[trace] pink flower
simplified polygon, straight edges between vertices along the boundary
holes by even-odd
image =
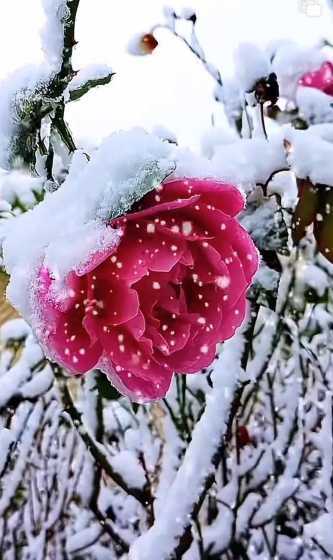
[[[148,194],[134,207],[132,212],[111,222],[112,228],[120,228],[123,233],[119,245],[102,256],[100,252],[92,259],[84,273],[71,272],[65,279],[65,288],[60,299],[54,296],[54,280],[45,266],[40,273],[36,297],[41,325],[41,338],[49,355],[72,373],[84,373],[93,368],[101,368],[120,391],[139,401],[161,398],[166,394],[174,373],[194,373],[211,364],[216,352],[216,344],[231,337],[244,319],[246,304],[246,291],[258,266],[258,253],[248,233],[240,226],[235,217],[243,208],[243,198],[235,187],[212,180],[184,179],[170,181]]]
[[[310,87],[321,90],[323,92],[329,95],[333,95],[333,63],[329,61],[325,61],[322,65],[318,70],[304,74],[299,81],[299,85],[306,87]]]

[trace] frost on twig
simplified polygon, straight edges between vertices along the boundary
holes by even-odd
[[[13,114],[11,126],[12,127],[7,166],[25,166],[36,172],[38,168],[38,157],[44,158],[48,179],[53,180],[52,170],[53,166],[54,151],[58,142],[63,143],[70,154],[75,151],[75,143],[65,118],[65,106],[68,102],[77,100],[93,88],[109,83],[113,75],[112,69],[97,65],[80,71],[74,70],[72,63],[73,50],[77,43],[75,36],[75,24],[80,0],[44,0],[44,7],[47,18],[47,23],[43,33],[43,42],[46,59],[45,63],[34,71],[35,76],[34,80],[24,78],[18,81],[15,92],[15,81],[12,85],[13,78],[9,78],[8,88],[14,89],[10,97],[8,110]],[[45,136],[44,123],[47,123],[48,132]]]
[[[214,466],[220,458],[224,444],[223,438],[226,433],[232,403],[240,376],[240,362],[243,343],[240,335],[224,345],[223,351],[214,366],[212,375],[213,379],[213,389],[207,399],[205,411],[193,430],[191,442],[187,449],[182,463],[164,501],[159,518],[155,522],[153,526],[144,536],[137,540],[130,553],[130,558],[134,560],[144,559],[152,555],[154,550],[158,547],[161,560],[168,557],[177,549],[179,540],[187,526],[198,502],[201,494],[210,477],[214,475]],[[201,453],[203,444],[205,448],[205,454]],[[219,423],[215,422],[219,416]]]
[[[94,88],[101,85],[105,85],[109,83],[114,75],[114,73],[110,67],[104,66],[92,65],[92,67],[89,66],[78,72],[68,85],[64,93],[64,100],[68,99],[70,101],[76,101],[79,99],[89,91]]]

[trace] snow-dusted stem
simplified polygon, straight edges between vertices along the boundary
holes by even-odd
[[[183,462],[169,491],[162,510],[151,529],[137,540],[130,550],[130,560],[143,560],[151,557],[157,551],[160,560],[169,558],[177,549],[180,540],[189,525],[190,519],[208,479],[214,472],[215,455],[220,454],[229,421],[229,417],[240,377],[241,369],[241,358],[244,345],[243,335],[239,334],[231,340],[225,343],[222,351],[214,367],[213,376],[213,391],[208,395],[205,411],[194,429],[191,442],[186,451]]]
[[[174,28],[168,25],[158,24],[152,28],[151,32],[160,29],[165,29],[172,33],[175,37],[181,40],[192,53],[202,64],[206,70],[219,86],[222,87],[223,83],[222,77],[220,71],[207,61],[206,57],[202,48],[198,41],[195,31],[194,26],[193,27],[191,39],[189,40],[183,35],[177,32]]]
[[[65,118],[65,107],[68,102],[75,101],[79,99],[93,88],[109,83],[114,73],[107,69],[103,75],[87,75],[86,79],[78,80],[70,87],[78,72],[73,69],[72,60],[73,51],[76,44],[75,33],[76,18],[80,0],[58,0],[58,2],[50,0],[44,0],[47,18],[44,34],[47,43],[54,34],[60,36],[59,44],[55,50],[46,46],[45,50],[48,56],[51,74],[35,85],[34,89],[26,96],[19,95],[20,102],[15,106],[16,111],[17,125],[11,141],[11,153],[10,162],[11,166],[17,166],[17,158],[21,161],[35,173],[36,157],[38,150],[42,156],[46,156],[46,166],[47,178],[53,182],[52,168],[53,164],[53,142],[60,138],[70,154],[76,150],[76,146],[70,130]],[[41,134],[42,124],[47,116],[51,120],[50,137],[45,137]]]
[[[45,35],[55,32],[54,28],[60,25],[63,34],[61,43],[60,58],[57,62],[56,66],[48,81],[36,85],[35,92],[29,95],[28,99],[17,109],[19,120],[16,132],[12,140],[12,146],[11,163],[15,163],[17,157],[23,160],[24,164],[35,170],[37,148],[44,154],[46,148],[40,134],[43,118],[53,113],[52,122],[54,126],[70,152],[76,148],[68,127],[64,119],[64,103],[62,96],[68,84],[75,74],[72,67],[72,57],[73,49],[76,43],[74,35],[76,15],[80,0],[64,0],[63,4],[49,5],[49,1],[44,3],[47,8],[47,23]],[[50,67],[54,65],[54,61],[50,59]]]

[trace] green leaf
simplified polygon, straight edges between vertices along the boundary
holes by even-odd
[[[270,309],[275,310],[279,284],[280,274],[276,271],[262,263],[259,271],[248,293],[248,299],[254,303],[261,305]]]
[[[138,412],[139,408],[140,405],[137,403],[132,403],[133,412],[136,414]]]
[[[108,219],[114,219],[127,213],[136,202],[142,199],[144,195],[153,190],[158,186],[170,175],[175,171],[175,162],[167,161],[149,161],[139,169],[135,177],[128,181],[127,187],[126,189],[120,198],[117,205],[112,209]]]
[[[70,90],[69,97],[70,95],[70,101],[76,101],[79,99],[89,91],[94,88],[101,85],[105,85],[109,83],[114,75],[112,72],[105,76],[88,80],[78,88]]]
[[[96,386],[100,396],[107,400],[117,400],[122,396],[117,390],[110,382],[105,374],[100,371],[98,371],[96,375]]]
[[[305,292],[305,298],[308,303],[312,303],[317,304],[321,303],[322,304],[328,304],[329,302],[329,290],[325,290],[324,294],[319,294],[312,288],[308,288]]]

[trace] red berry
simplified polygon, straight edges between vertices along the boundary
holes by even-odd
[[[237,433],[237,444],[239,448],[242,448],[252,443],[252,439],[246,426],[238,426]]]

